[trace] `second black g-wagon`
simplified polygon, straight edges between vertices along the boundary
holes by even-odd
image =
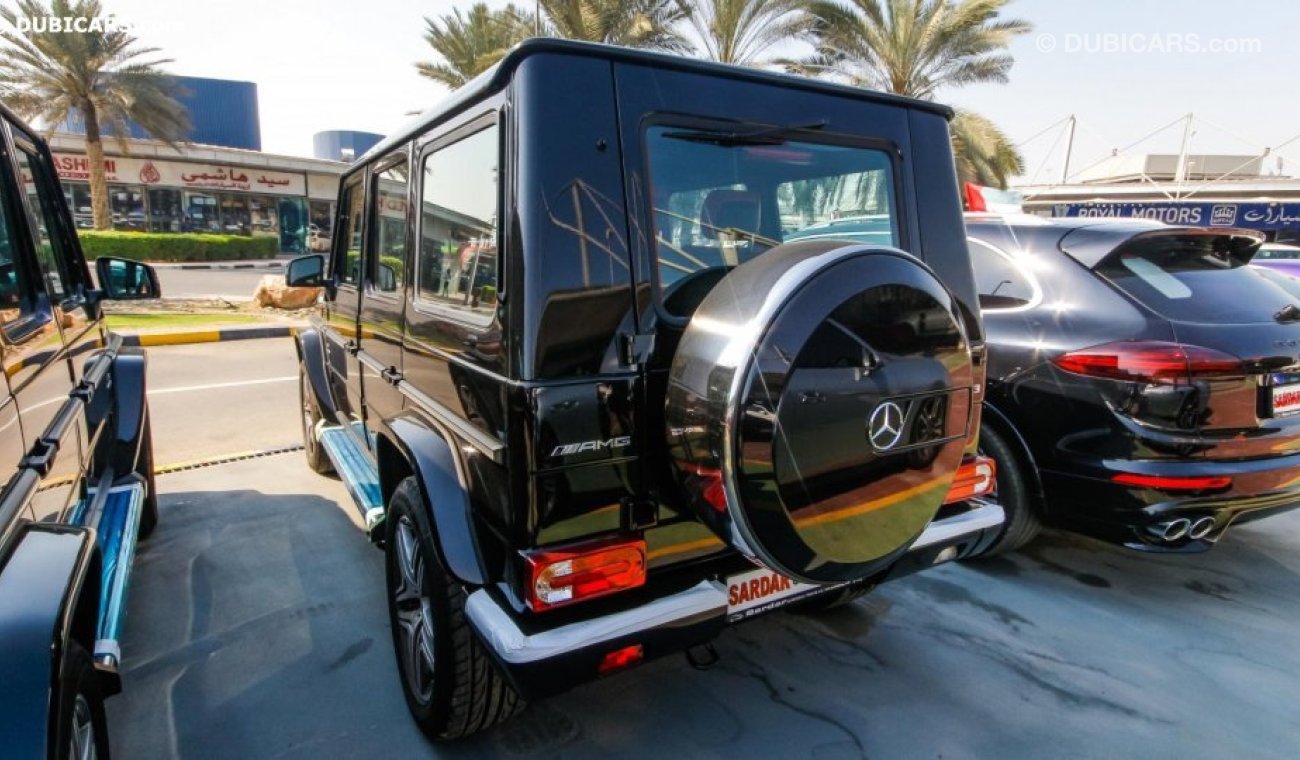
[[[448,740],[493,726],[532,698],[710,641],[726,626],[786,604],[831,605],[907,572],[977,553],[1003,522],[998,504],[969,499],[992,486],[989,465],[974,456],[983,373],[983,343],[944,107],[841,86],[661,55],[558,41],[533,41],[414,124],[378,145],[344,175],[331,257],[305,256],[289,265],[290,284],[321,284],[326,292],[316,324],[299,334],[304,437],[311,466],[339,471],[359,505],[371,538],[385,546],[393,643],[409,710],[429,736]],[[838,216],[866,214],[879,221],[871,244],[797,237]]]
[[[998,462],[998,498],[1007,512],[1007,527],[990,552],[1015,548],[1033,537],[1040,523],[1056,524],[1144,551],[1190,552],[1208,550],[1232,525],[1300,506],[1300,281],[1247,265],[1263,238],[1245,230],[1172,227],[1146,221],[969,216],[968,231],[991,357],[980,446]]]

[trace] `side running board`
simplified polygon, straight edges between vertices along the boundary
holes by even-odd
[[[366,530],[372,540],[377,540],[379,525],[383,522],[384,510],[376,467],[366,453],[360,450],[354,436],[342,426],[318,427],[317,439],[329,457],[361,513]]]
[[[121,659],[120,630],[125,615],[128,583],[134,557],[140,520],[146,493],[145,485],[139,481],[111,487],[101,497],[96,488],[91,488],[83,504],[92,506],[74,513],[73,522],[95,530],[102,557],[100,612],[94,649],[94,661],[99,666],[116,672]]]

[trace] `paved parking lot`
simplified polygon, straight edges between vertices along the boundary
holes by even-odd
[[[1147,756],[1293,758],[1300,743],[1300,512],[1241,527],[1213,552],[1201,557],[1151,557],[1053,533],[1013,558],[944,567],[892,584],[844,610],[814,618],[779,613],[731,630],[717,643],[721,662],[702,673],[675,656],[532,706],[520,719],[471,742],[435,750],[423,740],[405,713],[391,651],[383,593],[382,556],[365,541],[339,481],[314,475],[294,452],[161,476],[162,524],[138,554],[124,644],[125,692],[109,702],[114,748],[119,757],[254,757],[561,756],[901,758]],[[184,438],[187,427],[213,415],[234,431],[234,449],[295,441],[293,382],[226,386],[233,400],[153,407],[159,440]],[[286,373],[273,357],[293,350],[286,340],[214,345],[211,377],[263,380]],[[183,387],[197,347],[154,348],[152,388]],[[216,454],[222,440],[211,440],[197,453]],[[281,402],[290,408],[285,420],[269,410]],[[159,443],[159,461],[173,460]]]

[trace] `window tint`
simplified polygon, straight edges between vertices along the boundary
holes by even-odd
[[[487,322],[496,308],[498,281],[498,177],[499,155],[498,130],[495,125],[430,153],[424,160],[421,199],[420,241],[417,282],[419,297],[427,303],[451,307],[476,321]]]
[[[376,288],[381,291],[392,292],[400,290],[404,281],[407,239],[406,219],[407,215],[408,165],[403,151],[403,160],[376,174],[376,204],[377,233],[375,240],[378,254]]]
[[[711,281],[722,273],[785,241],[812,237],[860,237],[886,246],[899,244],[894,210],[892,165],[884,151],[861,147],[826,144],[740,127],[719,131],[657,126],[647,130],[647,152],[654,204],[659,276],[666,308],[675,313],[688,313],[696,297],[677,297]]]
[[[1296,302],[1296,296],[1262,269],[1249,266],[1233,248],[1230,236],[1183,235],[1160,235],[1135,241],[1122,247],[1098,264],[1096,271],[1162,316],[1171,320],[1205,323],[1244,323],[1271,322],[1280,309]]]
[[[25,192],[28,198],[28,211],[40,268],[47,287],[48,294],[53,301],[60,302],[68,298],[72,293],[66,253],[58,245],[58,212],[52,198],[41,191],[51,187],[48,169],[35,149],[20,141],[16,141],[18,145],[17,157]]]
[[[1008,254],[982,241],[972,239],[968,241],[980,304],[981,308],[1011,308],[1032,303],[1035,297],[1036,289],[1033,277]]]
[[[364,195],[360,181],[354,181],[345,187],[343,202],[344,221],[340,230],[341,236],[342,259],[336,258],[336,265],[340,266],[338,272],[340,281],[345,284],[355,285],[360,281],[361,267],[361,250],[364,210]]]

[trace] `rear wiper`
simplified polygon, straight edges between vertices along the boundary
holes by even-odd
[[[667,138],[714,144],[727,147],[754,145],[783,145],[788,139],[781,134],[795,131],[824,129],[827,124],[826,119],[814,122],[803,124],[774,126],[745,131],[676,131],[663,133],[663,137]]]

